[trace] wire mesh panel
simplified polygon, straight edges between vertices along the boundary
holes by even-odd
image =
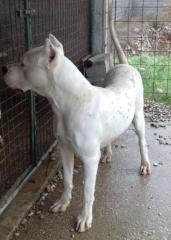
[[[28,109],[27,100],[25,94],[18,91],[9,89],[4,83],[0,74],[0,107],[2,115],[0,121],[0,135],[2,140],[0,148],[0,199],[11,187],[28,168],[31,164],[29,155],[30,149],[29,130]],[[7,0],[5,1],[0,1],[0,67],[3,65],[14,63],[19,61],[25,50],[24,26],[24,22],[16,16],[16,11],[23,8],[23,2],[18,0],[14,1]]]
[[[37,159],[41,159],[40,158],[48,149],[50,145],[54,142],[53,125],[53,115],[52,110],[48,102],[45,98],[38,96],[36,96],[35,105],[36,103],[35,109],[36,107],[36,128],[37,136],[36,143],[37,155]]]
[[[140,1],[136,0],[114,0],[115,5],[113,10],[114,12],[116,29],[122,46],[127,54],[130,65],[131,64],[138,68],[143,78],[145,91],[145,95],[158,101],[163,101],[171,103],[171,33],[171,1],[167,0],[144,0]],[[108,0],[109,6],[111,1]]]
[[[90,53],[89,39],[90,17],[90,0],[33,0],[5,0],[0,2],[0,67],[9,64],[18,63],[26,48],[32,45],[34,47],[42,45],[50,32],[53,33],[63,43],[66,55],[79,67],[81,59]],[[0,117],[0,209],[4,203],[4,200],[8,197],[10,192],[16,188],[21,182],[28,172],[32,169],[35,162],[32,161],[32,150],[33,144],[32,137],[36,136],[35,142],[36,144],[37,162],[47,150],[54,141],[52,125],[52,110],[47,100],[41,96],[35,95],[35,106],[36,134],[34,134],[32,128],[34,124],[34,118],[30,117],[33,112],[31,106],[30,101],[32,95],[24,94],[19,91],[9,89],[2,80],[2,75],[0,75],[0,107],[2,114]],[[29,15],[30,10],[34,15]],[[31,30],[30,27],[30,18],[31,20]],[[34,101],[31,103],[34,105]]]
[[[88,0],[81,0],[77,1],[73,0],[52,0],[48,1],[32,0],[30,2],[31,8],[36,10],[36,14],[33,16],[32,21],[33,46],[38,46],[44,44],[45,38],[47,38],[49,33],[51,33],[55,35],[63,45],[66,56],[70,58],[79,68],[80,66],[80,61],[82,58],[90,53],[89,37],[90,31],[89,32],[90,24],[90,8]],[[36,112],[37,120],[36,118],[37,134],[37,149],[38,157],[42,155],[47,149],[49,145],[53,141],[52,122],[52,112],[46,99],[42,97],[36,97]]]
[[[47,1],[35,0],[31,0],[31,8],[35,9],[36,13],[33,18],[32,33],[33,31],[33,45],[36,46],[44,43],[45,38],[47,37],[50,32],[56,36],[59,40],[63,44],[66,56],[70,58],[72,61],[78,65],[81,58],[89,54],[90,52],[90,42],[89,44],[90,36],[90,0],[51,0]]]

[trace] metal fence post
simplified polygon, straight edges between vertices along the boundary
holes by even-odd
[[[104,26],[104,0],[91,0],[90,4],[91,16],[91,53],[94,55],[104,53],[105,49],[104,44],[104,31],[105,33]]]
[[[36,153],[36,124],[35,105],[35,97],[32,91],[28,91],[27,95],[29,102],[29,109],[30,127],[30,154],[31,160],[33,164],[36,164],[37,160]],[[32,48],[32,33],[31,20],[31,16],[34,12],[34,10],[30,8],[29,0],[23,0],[24,6],[24,12],[25,30],[26,49],[27,50],[28,50]]]

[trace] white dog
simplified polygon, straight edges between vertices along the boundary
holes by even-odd
[[[73,184],[74,152],[78,154],[84,165],[84,199],[83,208],[78,218],[77,222],[76,231],[83,232],[91,227],[92,223],[92,211],[94,199],[96,176],[101,153],[100,149],[107,146],[107,155],[111,156],[111,142],[123,133],[133,121],[139,140],[141,159],[140,174],[145,175],[150,173],[150,165],[145,135],[145,127],[143,107],[143,89],[141,77],[137,70],[128,64],[125,56],[116,37],[113,27],[111,26],[112,34],[113,38],[119,57],[121,63],[109,71],[106,77],[106,88],[92,86],[76,67],[68,58],[64,56],[63,46],[51,33],[46,40],[44,46],[32,49],[25,54],[21,63],[7,68],[3,69],[6,83],[11,87],[26,91],[31,89],[39,94],[48,98],[52,106],[54,113],[57,117],[56,134],[60,140],[60,149],[64,172],[64,191],[59,201],[56,201],[51,208],[51,212],[64,212],[70,203]]]

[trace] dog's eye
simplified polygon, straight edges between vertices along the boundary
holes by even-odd
[[[26,66],[25,65],[22,61],[21,66],[22,67]]]

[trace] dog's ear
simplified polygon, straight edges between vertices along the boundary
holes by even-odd
[[[57,48],[64,56],[64,53],[63,46],[61,42],[60,43],[58,39],[57,41],[57,38],[53,35],[50,33],[49,35],[49,39],[56,48],[57,46]]]
[[[46,53],[48,56],[48,69],[52,69],[56,66],[57,62],[57,51],[55,47],[49,39],[46,39],[45,42],[45,49]]]

